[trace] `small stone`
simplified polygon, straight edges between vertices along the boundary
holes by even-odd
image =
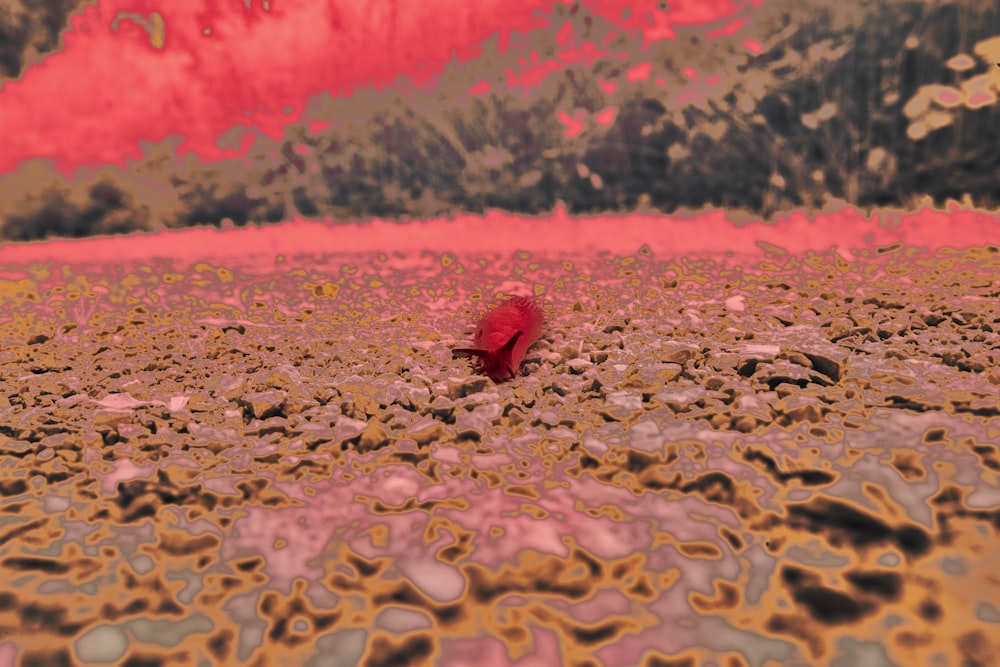
[[[730,423],[730,429],[745,434],[751,433],[758,427],[758,420],[748,415],[736,415],[731,418]]]
[[[91,422],[95,429],[100,430],[117,430],[118,425],[132,422],[135,414],[131,411],[105,410],[99,410],[93,418]]]
[[[717,376],[715,377],[711,377],[705,380],[704,385],[705,389],[712,391],[717,391],[724,387],[727,381],[723,378]]]
[[[289,420],[284,417],[279,416],[275,416],[262,420],[256,420],[250,423],[243,431],[245,435],[252,436],[264,436],[273,433],[280,433],[287,434],[290,426]]]
[[[389,437],[383,427],[378,422],[372,421],[356,438],[355,451],[360,454],[381,449],[388,445],[390,441]]]
[[[255,392],[246,394],[240,399],[240,403],[245,406],[249,407],[252,414],[256,419],[264,419],[274,416],[283,416],[282,411],[284,407],[285,397],[284,392],[271,390],[273,391]]]
[[[453,401],[474,394],[479,393],[485,390],[489,384],[490,380],[488,378],[480,376],[473,376],[457,382],[449,380],[447,394]]]
[[[286,391],[295,386],[300,385],[303,381],[300,373],[293,366],[283,365],[261,372],[257,377],[256,384],[265,390],[270,389],[274,389]]]
[[[715,355],[709,360],[708,364],[711,368],[717,371],[722,372],[730,371],[737,368],[740,362],[740,359],[738,355],[733,353],[724,353],[722,354]]]
[[[663,343],[659,352],[659,360],[662,362],[676,363],[683,366],[688,360],[693,359],[699,354],[699,349],[695,346],[674,341],[667,341]]]
[[[128,637],[121,627],[104,624],[93,628],[77,639],[74,645],[77,657],[84,662],[111,663],[119,661],[128,649]]]
[[[190,412],[210,412],[214,410],[213,402],[202,393],[198,392],[187,399],[185,406]]]
[[[825,414],[829,411],[818,398],[812,396],[794,395],[780,399],[773,404],[775,411],[782,416],[781,421],[784,425],[788,425],[802,422],[819,423],[823,420]]]
[[[827,328],[830,339],[836,340],[845,336],[849,335],[855,326],[854,322],[845,317],[838,317],[831,320],[826,327]]]
[[[629,392],[613,392],[607,395],[605,402],[606,406],[621,407],[630,410],[642,410],[642,399],[640,395]]]

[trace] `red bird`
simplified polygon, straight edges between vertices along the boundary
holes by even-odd
[[[475,327],[473,347],[453,349],[453,354],[479,358],[481,372],[497,382],[501,382],[515,377],[527,350],[541,335],[543,320],[543,308],[531,297],[513,297],[485,314]]]

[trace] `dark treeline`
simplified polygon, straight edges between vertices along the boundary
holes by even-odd
[[[834,1],[768,0],[749,26],[734,37],[705,39],[705,29],[689,30],[643,51],[626,36],[618,36],[607,48],[631,54],[631,61],[605,59],[591,67],[569,66],[529,92],[497,86],[487,95],[462,94],[479,79],[497,80],[529,50],[513,50],[501,55],[488,43],[474,69],[452,63],[433,92],[361,92],[348,99],[316,98],[306,112],[307,121],[336,120],[332,128],[313,133],[306,121],[288,126],[281,142],[258,136],[248,160],[208,165],[193,159],[178,160],[169,141],[152,148],[130,172],[110,168],[67,183],[42,163],[31,164],[0,179],[0,234],[9,241],[113,233],[204,224],[277,222],[296,215],[340,220],[421,218],[496,208],[524,214],[546,214],[561,200],[571,212],[582,214],[656,209],[664,212],[718,206],[766,217],[783,210],[822,207],[834,199],[861,206],[913,207],[917,202],[970,198],[976,205],[994,209],[1000,202],[1000,67],[1000,6],[993,0],[844,0]],[[598,112],[610,105],[619,110],[611,126],[589,122],[584,133],[569,139],[557,113]],[[599,44],[613,27],[560,4],[553,11],[574,22],[575,34]],[[722,75],[697,101],[677,98],[687,83],[681,70],[692,65],[703,78]],[[0,66],[8,76],[19,73],[23,57],[11,52],[12,44],[49,44],[29,31],[21,41],[5,41]],[[532,48],[544,58],[555,54],[559,19],[550,33],[531,33]],[[652,61],[652,73],[647,81],[626,82],[629,67]],[[755,38],[765,48],[755,56],[741,44]],[[610,95],[601,88],[601,81],[619,84]],[[0,34],[12,31],[0,16]],[[42,26],[53,17],[30,18]]]

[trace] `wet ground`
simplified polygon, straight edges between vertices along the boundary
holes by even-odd
[[[124,664],[129,665],[589,665],[996,665],[999,644],[1000,472],[1000,252],[988,243],[933,249],[913,243],[786,244],[670,253],[666,244],[609,238],[606,252],[575,248],[521,253],[514,233],[506,242],[457,251],[393,249],[259,246],[257,256],[142,258],[143,250],[106,263],[108,241],[90,241],[92,259],[5,264],[0,341],[0,665]],[[545,304],[548,325],[513,381],[495,385],[449,351],[466,342],[476,317],[501,295],[535,295]]]

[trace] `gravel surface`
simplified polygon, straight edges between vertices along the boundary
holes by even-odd
[[[0,320],[0,664],[267,665],[535,664],[540,665],[997,664],[1000,479],[1000,255],[995,247],[933,252],[898,244],[851,255],[838,251],[667,258],[643,249],[631,256],[455,255],[429,252],[280,256],[268,266],[129,261],[116,265],[6,267]],[[513,381],[495,384],[452,355],[486,307],[511,294],[535,295],[546,305],[547,326]]]

